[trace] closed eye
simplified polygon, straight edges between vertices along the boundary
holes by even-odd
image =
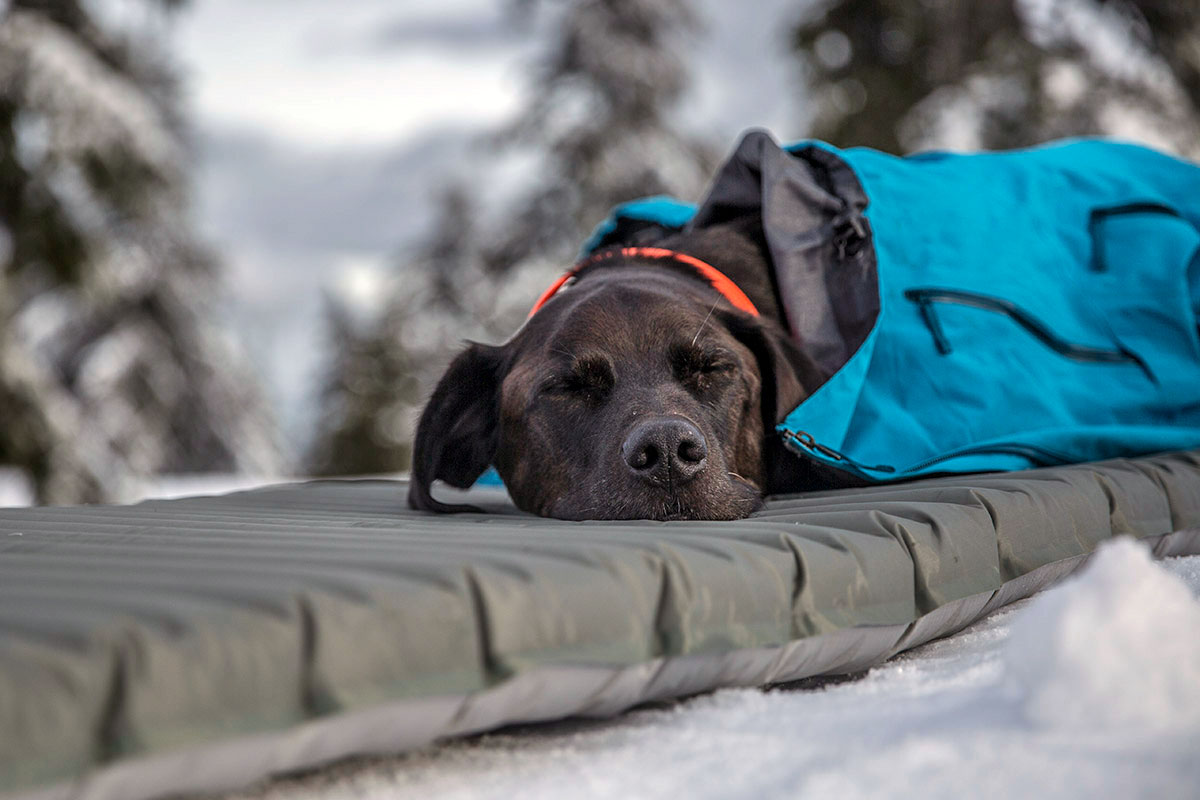
[[[557,371],[548,376],[542,383],[541,390],[543,394],[565,396],[583,396],[590,400],[599,400],[610,391],[615,382],[615,376],[611,365],[606,358],[587,357],[574,360],[566,369]]]
[[[738,366],[731,361],[718,357],[704,359],[698,370],[703,374],[709,374],[723,372],[733,372]]]
[[[671,367],[677,379],[685,383],[698,381],[709,382],[735,372],[738,368],[738,362],[733,354],[721,348],[701,348],[690,346],[681,346],[672,349],[670,355]]]
[[[567,373],[560,375],[555,375],[547,378],[542,387],[542,392],[552,394],[562,394],[577,393],[587,391],[594,387],[589,382],[579,376],[572,373]]]

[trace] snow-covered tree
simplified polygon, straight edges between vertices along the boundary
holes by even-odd
[[[844,145],[868,145],[895,152],[935,147],[1002,148],[1028,145],[1066,135],[1107,134],[1142,140],[1191,156],[1200,153],[1200,28],[1194,4],[1177,0],[946,0],[936,3],[906,3],[889,0],[839,0],[817,4],[796,29],[795,44],[804,64],[813,110],[813,135]]]
[[[450,177],[438,201],[438,218],[428,240],[400,262],[394,290],[373,331],[377,351],[390,364],[405,364],[412,372],[396,379],[395,395],[351,392],[342,387],[324,394],[322,414],[329,420],[346,419],[345,424],[323,425],[312,449],[314,463],[326,471],[356,471],[357,461],[324,462],[320,455],[337,452],[356,419],[387,418],[387,429],[405,438],[388,442],[374,436],[358,436],[359,449],[388,448],[393,455],[371,458],[373,464],[407,461],[412,419],[463,339],[502,342],[520,325],[534,297],[572,261],[588,233],[617,202],[664,192],[687,198],[697,198],[715,160],[714,148],[683,133],[687,126],[671,115],[688,84],[684,50],[697,24],[685,0],[577,0],[559,5],[528,0],[517,4],[545,42],[531,68],[527,103],[511,125],[482,139],[462,174]],[[408,426],[394,424],[397,397],[407,412]],[[342,366],[335,363],[326,384],[336,386]]]
[[[308,457],[308,471],[313,475],[390,473],[406,469],[410,463],[412,434],[409,422],[409,407],[419,399],[410,354],[402,347],[398,347],[386,333],[394,326],[388,317],[375,321],[366,332],[346,302],[327,294],[325,319],[330,343],[330,360],[320,401],[323,413],[315,440],[319,445]]]
[[[71,503],[121,499],[143,477],[156,472],[272,470],[279,468],[271,426],[256,385],[216,316],[219,276],[215,262],[196,241],[189,216],[187,171],[189,160],[171,72],[164,55],[147,38],[105,29],[79,0],[11,0],[0,14],[0,462],[28,470],[40,502]],[[178,0],[146,0],[148,6],[168,14]]]
[[[534,67],[528,104],[503,136],[510,144],[542,154],[533,182],[503,221],[503,228],[484,256],[487,267],[503,273],[532,255],[568,258],[583,236],[618,202],[665,191],[694,196],[704,185],[715,156],[710,146],[685,135],[671,115],[688,84],[684,46],[698,24],[686,0],[582,0],[557,10],[548,44]]]

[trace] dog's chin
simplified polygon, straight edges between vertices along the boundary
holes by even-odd
[[[602,498],[566,495],[547,505],[542,515],[567,520],[640,520],[673,521],[734,520],[746,517],[764,505],[759,488],[745,481],[731,479],[717,486],[686,486],[673,490],[653,487],[639,488],[626,493],[619,499],[611,497]]]

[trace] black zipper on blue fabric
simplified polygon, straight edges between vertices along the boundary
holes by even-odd
[[[1092,256],[1089,266],[1091,272],[1106,272],[1108,269],[1098,237],[1098,229],[1104,221],[1113,216],[1139,214],[1160,214],[1182,219],[1182,215],[1176,209],[1158,202],[1146,201],[1095,209],[1089,214],[1088,230],[1092,243]]]
[[[1048,466],[1064,464],[1072,461],[1069,457],[1051,450],[1034,445],[1008,444],[994,444],[962,449],[928,459],[906,469],[906,472],[920,471],[938,463],[962,457],[986,454],[1006,454],[1027,458],[1036,466]]]
[[[812,435],[805,431],[793,431],[784,427],[781,431],[786,447],[794,452],[802,455],[819,454],[830,460],[835,461],[850,467],[855,471],[864,472],[871,471],[875,472],[896,473],[895,467],[888,465],[882,465],[870,466],[862,464],[835,450],[816,441]]]
[[[965,448],[930,458],[904,469],[903,474],[919,472],[940,463],[964,457],[988,454],[1012,455],[1028,459],[1034,467],[1066,464],[1072,461],[1070,457],[1052,450],[1035,445],[1009,444],[993,444]],[[817,442],[808,432],[783,428],[781,432],[786,447],[795,453],[805,456],[815,453],[851,469],[847,470],[868,478],[870,472],[897,473],[898,469],[889,465],[866,466],[839,452]]]
[[[934,309],[934,303],[953,303],[1001,313],[1006,315],[1045,345],[1065,357],[1077,361],[1100,363],[1132,363],[1149,372],[1138,356],[1123,349],[1104,349],[1071,343],[1058,336],[1045,324],[1012,302],[1004,299],[961,290],[937,288],[918,288],[905,290],[904,297],[918,305],[922,317],[933,336],[938,352],[945,355],[953,351]]]

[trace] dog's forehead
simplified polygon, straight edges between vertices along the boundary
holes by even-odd
[[[531,331],[525,348],[527,352],[576,357],[602,353],[612,358],[662,352],[681,343],[706,342],[714,337],[724,339],[728,336],[697,292],[679,291],[649,283],[644,285],[604,284],[589,289],[551,309],[544,324]]]
[[[667,347],[695,317],[686,310],[661,298],[639,296],[636,303],[609,302],[615,298],[598,299],[582,303],[562,318],[557,334],[551,342],[557,349],[576,354],[581,354],[599,349],[611,356],[659,351]]]

